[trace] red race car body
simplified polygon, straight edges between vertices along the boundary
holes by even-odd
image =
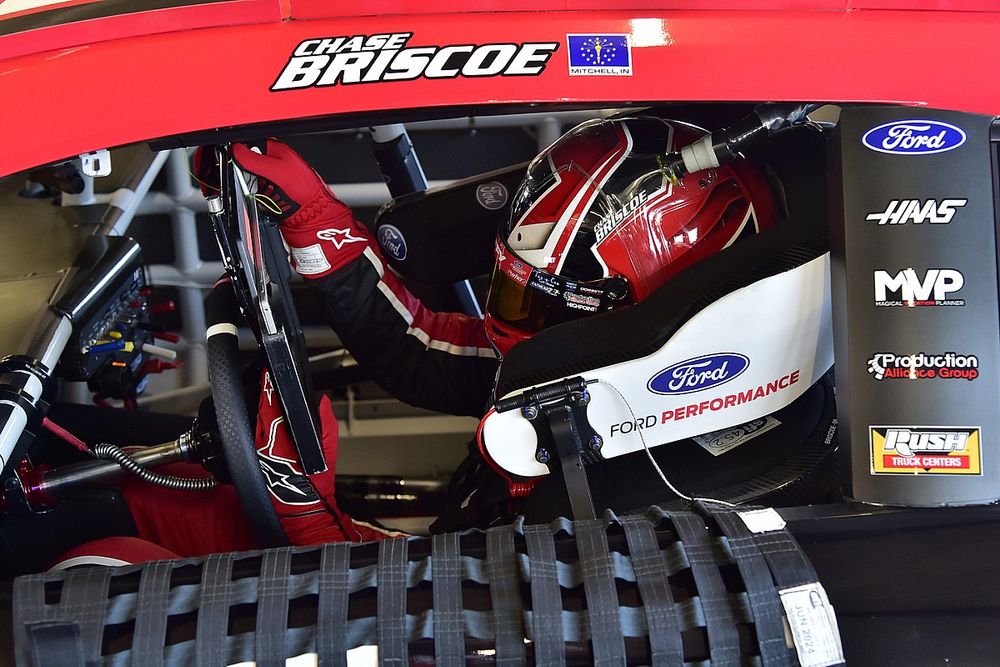
[[[207,3],[161,2],[155,10],[145,3],[46,2],[0,2],[0,88],[4,101],[4,149],[0,158],[0,176],[97,149],[207,129],[327,115],[432,107],[476,107],[481,114],[502,104],[579,103],[606,106],[624,102],[778,100],[892,102],[991,114],[1000,112],[1000,89],[990,85],[1000,53],[1000,8],[986,0],[761,0],[756,2],[669,0],[642,2],[542,1],[506,3],[502,11],[482,0],[351,4],[350,10],[308,0],[228,0]],[[597,35],[621,46],[596,58],[583,40]]]

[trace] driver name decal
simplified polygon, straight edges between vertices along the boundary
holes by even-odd
[[[549,59],[559,46],[557,42],[496,43],[435,46],[431,45],[407,46],[414,33],[400,33],[344,36],[307,39],[298,44],[270,90],[277,91],[355,84],[424,79],[453,79],[459,77],[538,76],[543,72]]]

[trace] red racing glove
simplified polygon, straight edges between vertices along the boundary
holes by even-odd
[[[263,155],[239,143],[233,146],[233,156],[240,167],[258,177],[258,196],[262,196],[262,206],[268,209],[271,216],[282,222],[280,230],[290,250],[293,268],[305,278],[318,278],[331,274],[360,256],[371,240],[368,230],[356,220],[350,208],[335,198],[318,174],[298,154],[285,144],[274,140],[268,140]]]
[[[354,520],[339,509],[335,496],[335,471],[338,449],[338,427],[329,398],[323,395],[319,405],[319,411],[322,445],[328,466],[325,472],[312,475],[304,475],[281,407],[279,397],[271,382],[269,371],[263,370],[255,437],[255,443],[262,472],[273,503],[284,531],[293,545],[301,546],[344,541],[372,541],[405,535]]]

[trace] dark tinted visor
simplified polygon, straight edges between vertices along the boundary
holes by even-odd
[[[496,320],[526,333],[532,334],[551,326],[623,305],[628,293],[626,281],[618,277],[589,281],[574,281],[536,269],[517,259],[508,247],[500,242],[501,251],[492,276],[486,309]]]

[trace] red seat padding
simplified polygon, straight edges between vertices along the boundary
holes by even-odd
[[[64,553],[57,559],[50,569],[62,569],[82,565],[98,565],[113,566],[143,563],[158,560],[178,560],[180,556],[164,548],[146,540],[134,537],[121,536],[104,538],[84,543]]]
[[[120,486],[135,522],[139,537],[159,545],[183,557],[192,557],[222,552],[251,550],[259,547],[244,516],[233,485],[223,485],[203,491],[186,491],[169,489],[149,484],[137,479],[128,479]],[[188,463],[176,463],[158,468],[159,472],[189,478],[210,476],[200,465]]]

